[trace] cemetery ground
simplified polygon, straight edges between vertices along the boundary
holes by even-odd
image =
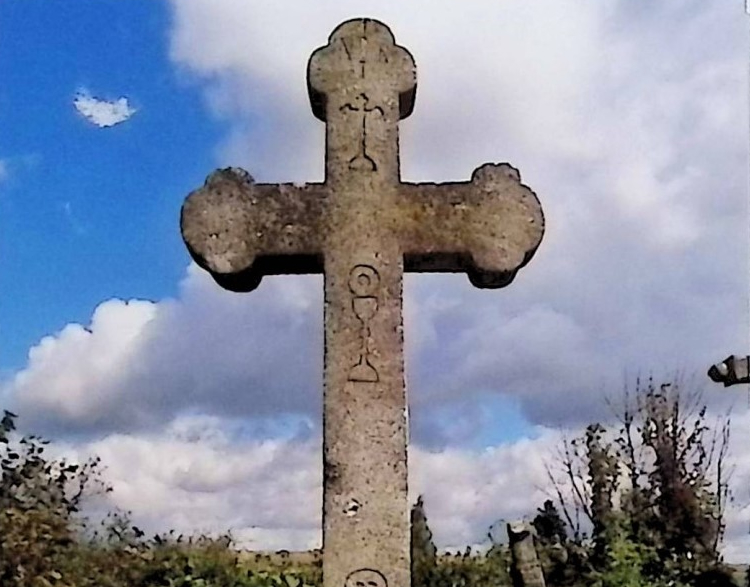
[[[566,439],[549,461],[561,463],[560,477],[551,468],[549,494],[555,496],[527,515],[533,527],[535,549],[548,586],[630,587],[748,585],[746,565],[723,565],[719,552],[729,491],[727,472],[732,466],[726,451],[730,417],[713,426],[699,393],[685,393],[678,382],[659,385],[649,380],[637,382],[635,392],[625,396],[615,426],[589,425],[582,435]],[[47,441],[32,435],[21,436],[16,429],[17,417],[6,411],[0,425],[0,583],[3,587],[200,586],[309,587],[322,585],[322,554],[319,550],[307,552],[255,552],[234,550],[231,535],[182,537],[170,532],[148,537],[130,521],[128,513],[112,512],[97,521],[84,516],[88,498],[111,491],[102,480],[103,463],[95,457],[82,464],[48,457]],[[420,498],[411,508],[412,586],[483,587],[525,584],[513,579],[515,563],[511,550],[501,541],[485,552],[437,553],[425,514],[429,509]],[[590,522],[587,526],[576,525],[576,511]]]

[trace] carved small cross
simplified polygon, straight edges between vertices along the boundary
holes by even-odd
[[[412,113],[416,87],[416,69],[410,53],[398,45],[386,25],[366,18],[345,22],[334,30],[327,45],[313,52],[308,65],[308,89],[314,115],[326,123],[326,181],[307,184],[256,184],[248,173],[234,168],[216,171],[184,202],[181,220],[182,235],[193,258],[223,287],[237,292],[255,289],[264,275],[323,272],[325,281],[323,570],[325,587],[342,587],[361,577],[377,577],[381,587],[410,586],[410,538],[407,493],[407,435],[403,361],[402,272],[465,272],[476,287],[504,287],[536,251],[544,231],[542,210],[534,193],[520,182],[519,172],[508,164],[486,164],[476,169],[469,182],[434,184],[401,183],[399,170],[398,121]]]

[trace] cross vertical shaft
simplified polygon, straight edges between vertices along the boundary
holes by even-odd
[[[351,572],[360,569],[386,569],[390,585],[409,587],[409,542],[406,453],[406,403],[404,382],[401,296],[403,264],[392,247],[380,246],[378,255],[345,254],[325,265],[325,302],[324,487],[323,565],[325,586],[343,585]]]
[[[324,585],[330,587],[352,583],[351,573],[364,570],[387,572],[389,584],[406,587],[410,584],[409,529],[407,490],[407,424],[404,376],[402,306],[403,256],[386,215],[395,206],[399,177],[398,154],[398,126],[402,100],[409,101],[414,89],[414,64],[407,52],[394,46],[390,31],[378,22],[363,20],[344,24],[333,33],[329,44],[314,53],[309,63],[308,80],[312,97],[320,96],[322,107],[316,114],[326,121],[326,183],[330,189],[325,267],[324,449],[324,510],[323,545]],[[375,575],[376,582],[386,581],[385,576]]]

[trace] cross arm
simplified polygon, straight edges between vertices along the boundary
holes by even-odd
[[[507,164],[485,164],[475,170],[469,182],[434,184],[400,184],[400,202],[404,207],[399,211],[400,236],[406,272],[448,272],[465,271],[473,285],[483,288],[497,288],[509,285],[519,269],[530,260],[541,242],[544,231],[544,219],[540,203],[532,190],[521,183],[519,171]]]
[[[212,275],[219,285],[233,291],[249,291],[256,288],[264,275],[296,273],[321,273],[323,266],[322,221],[325,192],[323,184],[257,184],[247,172],[238,168],[229,168],[215,171],[208,177],[203,187],[191,193],[184,202],[181,213],[181,232],[192,258]]]

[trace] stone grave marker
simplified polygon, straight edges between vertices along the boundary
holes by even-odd
[[[244,293],[257,287],[264,275],[324,273],[325,319],[323,446],[323,570],[325,587],[408,587],[410,583],[410,535],[407,493],[407,418],[403,358],[402,284],[403,272],[465,272],[476,287],[496,288],[508,285],[536,251],[544,231],[543,213],[534,192],[520,182],[519,171],[507,164],[485,164],[475,169],[469,182],[413,184],[400,182],[398,138],[398,122],[412,113],[416,88],[416,69],[411,53],[396,44],[389,27],[372,19],[356,19],[342,23],[308,61],[307,83],[313,114],[326,124],[325,182],[302,184],[257,184],[248,173],[235,167],[216,171],[184,203],[181,216],[181,232],[191,256],[225,289]]]
[[[511,553],[511,578],[513,582],[513,587],[547,587],[540,562],[537,554],[535,542],[536,531],[533,524],[522,520],[507,523],[507,531],[509,539],[509,546]]]

